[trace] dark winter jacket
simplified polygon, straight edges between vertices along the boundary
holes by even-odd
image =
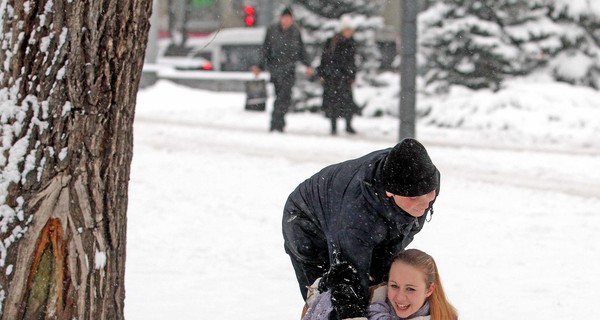
[[[348,38],[338,34],[326,41],[321,57],[321,61],[320,65],[317,69],[317,74],[324,80],[323,103],[323,109],[326,115],[331,118],[344,117],[349,117],[358,110],[353,100],[352,87],[352,83],[355,79],[357,70],[355,62],[356,42],[352,37]]]
[[[266,69],[270,71],[272,77],[276,77],[280,75],[294,75],[295,63],[300,62],[307,66],[310,65],[302,39],[300,31],[296,25],[290,26],[287,30],[283,30],[279,23],[269,26],[267,29],[264,42],[261,51],[261,59],[259,65],[261,69]]]
[[[351,262],[357,269],[361,278],[361,285],[366,293],[369,285],[382,282],[387,273],[392,257],[406,247],[423,227],[427,214],[416,219],[397,206],[391,198],[387,197],[382,182],[382,169],[384,161],[392,148],[374,152],[359,158],[326,167],[316,174],[302,183],[290,194],[284,210],[283,221],[283,232],[286,252],[298,260],[308,265],[319,265],[327,267],[337,259]],[[370,284],[369,275],[374,279]],[[316,279],[308,279],[310,284]],[[430,203],[429,211],[435,200]]]

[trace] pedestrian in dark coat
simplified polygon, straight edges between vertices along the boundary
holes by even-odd
[[[276,131],[283,132],[285,125],[285,115],[288,111],[291,103],[292,92],[292,88],[295,82],[295,71],[296,63],[300,62],[307,66],[306,71],[307,75],[312,75],[313,71],[304,46],[299,28],[294,23],[291,9],[287,8],[281,14],[279,22],[267,28],[265,37],[261,52],[261,59],[258,66],[252,66],[251,70],[257,75],[266,68],[270,73],[270,80],[274,85],[276,98],[275,99],[271,120],[270,131]]]
[[[307,287],[333,267],[341,263],[350,264],[358,274],[360,287],[352,289],[362,294],[366,299],[369,286],[382,282],[393,257],[407,246],[424,225],[428,211],[432,214],[432,207],[440,189],[440,173],[432,162],[424,146],[416,140],[407,138],[392,148],[376,151],[359,158],[328,166],[299,185],[290,195],[285,205],[282,222],[285,252],[290,256],[303,298],[307,299]],[[360,309],[356,317],[364,316],[366,310]],[[338,309],[345,306],[334,305]]]
[[[352,86],[355,81],[357,68],[355,63],[356,43],[352,36],[354,31],[351,18],[347,16],[342,16],[341,21],[340,32],[327,40],[324,46],[321,58],[321,64],[317,69],[317,73],[320,77],[324,86],[322,107],[327,117],[331,119],[331,135],[337,134],[337,118],[345,118],[346,122],[346,131],[351,134],[357,133],[351,125],[353,115],[357,109],[353,99]]]

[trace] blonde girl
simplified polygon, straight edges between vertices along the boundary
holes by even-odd
[[[377,298],[377,289],[374,295],[373,300],[368,310],[368,320],[386,320],[405,319],[418,320],[457,320],[458,316],[456,310],[447,299],[441,283],[436,263],[432,257],[425,252],[415,249],[409,249],[399,254],[394,258],[389,271],[387,286],[379,289],[380,293],[387,288],[387,298]]]

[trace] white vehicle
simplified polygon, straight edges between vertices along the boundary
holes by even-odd
[[[173,66],[177,70],[201,70],[224,71],[249,71],[250,66],[257,64],[260,58],[260,49],[264,40],[266,30],[265,27],[255,27],[251,28],[227,28],[216,31],[206,36],[189,38],[186,43],[190,49],[186,55],[182,56],[169,56],[162,54],[157,60],[157,64]]]
[[[197,43],[190,42],[193,48],[189,55],[194,57],[199,56],[209,57],[215,71],[248,71],[250,66],[257,64],[260,58],[260,49],[264,40],[266,30],[265,27],[254,27],[252,28],[229,28],[218,30],[211,34],[201,41]]]
[[[186,57],[168,56],[162,56],[157,59],[157,64],[164,66],[169,66],[175,69],[184,71],[189,70],[201,70],[206,71],[213,70],[212,63],[208,60],[201,57],[192,57],[184,56]]]

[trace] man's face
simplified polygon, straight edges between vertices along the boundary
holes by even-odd
[[[293,23],[293,17],[289,15],[284,15],[280,17],[280,24],[282,28],[283,29],[285,30],[289,28]]]
[[[415,217],[421,217],[429,207],[430,202],[434,200],[436,196],[436,191],[434,190],[424,195],[413,197],[408,197],[396,195],[386,191],[386,195],[393,198],[395,203],[402,209],[412,216]]]

